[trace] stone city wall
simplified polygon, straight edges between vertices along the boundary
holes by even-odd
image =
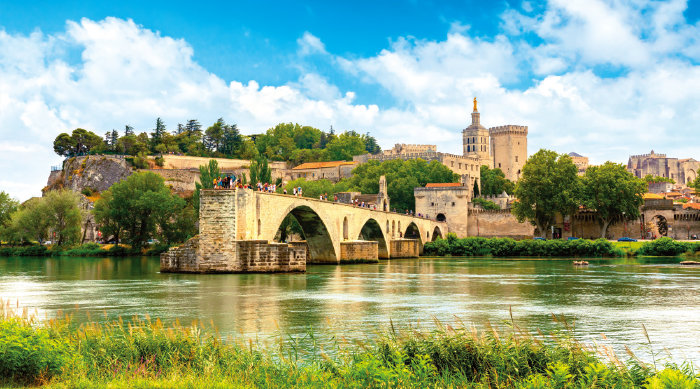
[[[180,246],[171,248],[167,251],[160,254],[160,272],[171,272],[194,273],[199,272],[197,260],[197,254],[199,243],[199,237],[195,236],[187,241],[186,243]]]
[[[365,262],[378,262],[378,241],[344,241],[340,243],[340,263]]]
[[[306,270],[306,248],[302,245],[291,245],[284,243],[269,243],[265,240],[244,240],[242,241],[236,241],[239,267],[236,271],[241,272],[293,272],[298,271],[302,272]]]
[[[470,209],[468,219],[468,236],[495,237],[507,237],[515,239],[528,239],[533,237],[534,228],[529,222],[521,223],[512,215],[508,209],[500,210],[490,210]]]

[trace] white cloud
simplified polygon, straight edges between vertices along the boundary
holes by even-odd
[[[391,95],[400,104],[386,108],[355,103],[355,92],[340,90],[329,77],[308,71],[285,85],[267,86],[255,82],[225,81],[194,62],[192,47],[185,41],[160,35],[129,20],[110,18],[100,21],[68,22],[64,34],[46,35],[38,31],[26,36],[0,32],[0,144],[0,188],[22,199],[38,194],[45,184],[49,166],[60,163],[50,144],[58,133],[81,127],[100,133],[129,124],[141,131],[150,131],[159,115],[171,127],[192,117],[207,125],[222,116],[249,133],[260,132],[280,122],[298,122],[322,128],[369,130],[385,148],[397,143],[436,143],[443,152],[461,152],[461,129],[468,125],[472,96],[479,96],[482,123],[488,126],[507,124],[529,125],[529,152],[546,147],[562,152],[575,151],[590,156],[593,162],[608,160],[625,161],[629,153],[642,153],[652,149],[675,156],[700,158],[696,143],[700,118],[700,68],[692,62],[700,52],[698,27],[684,23],[685,2],[624,4],[593,2],[587,8],[576,2],[551,1],[540,15],[525,15],[511,9],[503,15],[503,34],[492,37],[471,36],[470,30],[455,24],[442,42],[401,37],[376,56],[361,58],[332,57],[319,38],[308,32],[298,39],[298,55],[321,54],[347,76],[380,86],[382,93]],[[621,75],[606,78],[590,69],[596,66],[612,66]],[[80,62],[68,61],[66,52],[81,52]],[[533,45],[523,36],[536,33],[542,41]]]

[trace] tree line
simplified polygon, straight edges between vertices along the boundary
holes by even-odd
[[[549,150],[542,149],[528,158],[523,168],[522,176],[515,186],[514,195],[517,199],[513,205],[512,212],[520,222],[528,220],[536,227],[543,238],[554,224],[557,214],[564,216],[571,216],[582,207],[595,212],[595,216],[600,228],[601,237],[605,239],[608,226],[616,219],[623,217],[629,220],[637,219],[640,215],[640,207],[643,203],[643,194],[647,192],[647,182],[629,173],[623,164],[608,162],[598,166],[589,166],[584,176],[578,176],[576,167],[569,156]]]
[[[261,134],[245,136],[241,134],[236,124],[227,124],[222,117],[205,129],[195,118],[179,125],[173,132],[168,130],[162,120],[157,118],[154,130],[137,133],[133,127],[126,125],[122,133],[116,130],[107,131],[102,137],[91,131],[80,128],[74,130],[70,133],[61,133],[54,140],[54,151],[59,155],[67,157],[79,155],[101,153],[116,153],[129,155],[150,154],[183,154],[192,156],[246,159],[255,159],[261,156],[274,161],[288,161],[297,164],[308,162],[339,160],[351,160],[353,156],[368,153],[376,154],[381,151],[375,139],[368,133],[362,134],[351,130],[336,134],[332,127],[326,132],[310,126],[288,123],[281,123]]]

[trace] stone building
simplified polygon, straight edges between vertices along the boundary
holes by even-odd
[[[468,236],[467,224],[468,206],[471,199],[470,187],[466,186],[461,183],[430,183],[423,187],[414,188],[415,206],[415,213],[425,217],[434,219],[438,221],[446,221],[448,226],[449,231],[455,233],[458,237],[463,238]]]
[[[668,157],[664,154],[656,154],[652,149],[649,154],[635,155],[629,157],[627,168],[628,171],[637,177],[643,178],[647,175],[659,176],[674,179],[677,183],[686,184],[697,179],[700,168],[700,162],[692,158],[681,159]]]
[[[391,149],[382,151],[382,155],[396,155],[416,153],[431,152],[437,152],[437,145],[407,144],[397,144]]]
[[[491,168],[500,168],[504,173],[506,178],[512,181],[516,181],[520,178],[523,167],[527,159],[527,138],[528,126],[509,125],[487,128],[480,123],[480,114],[477,109],[476,99],[474,99],[474,108],[471,114],[471,124],[462,131],[463,151],[462,155],[458,155],[438,152],[434,145],[415,145],[397,144],[389,151],[376,155],[367,154],[354,157],[353,160],[363,163],[371,159],[382,161],[400,158],[405,160],[421,158],[427,161],[437,160],[462,177],[468,176],[468,185],[480,184],[480,166],[485,165]]]
[[[571,157],[572,161],[576,166],[578,170],[578,175],[583,175],[587,169],[589,165],[589,158],[581,155],[575,152],[570,152],[567,156]]]
[[[301,178],[305,178],[308,180],[317,180],[324,179],[337,182],[344,178],[348,178],[352,175],[352,171],[358,164],[358,162],[352,161],[331,161],[327,162],[316,162],[304,163],[293,168],[287,171],[285,179],[289,181]]]

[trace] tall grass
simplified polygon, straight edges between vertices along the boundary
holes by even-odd
[[[476,237],[458,238],[453,234],[448,234],[447,239],[440,239],[425,244],[424,251],[426,255],[479,256],[510,257],[524,256],[543,257],[611,257],[626,256],[624,251],[612,245],[609,241],[602,239],[592,241],[580,239],[576,240],[521,240],[517,241],[509,238],[490,238]]]
[[[302,350],[295,339],[280,337],[275,346],[262,347],[255,344],[221,340],[215,331],[204,329],[201,324],[165,326],[161,321],[146,319],[119,320],[106,324],[73,324],[69,317],[61,317],[38,325],[31,315],[18,314],[5,303],[0,314],[0,384],[9,385],[43,384],[52,387],[195,387],[401,388],[432,388],[455,387],[490,388],[583,388],[598,387],[699,388],[700,381],[690,366],[669,365],[659,370],[634,358],[623,363],[610,349],[590,348],[575,340],[565,321],[561,332],[546,335],[529,333],[513,323],[504,330],[488,324],[483,331],[462,324],[446,325],[436,321],[436,330],[427,331],[410,328],[398,329],[394,326],[377,338],[351,344],[340,337],[332,353],[325,353],[310,335],[313,345],[311,350]]]

